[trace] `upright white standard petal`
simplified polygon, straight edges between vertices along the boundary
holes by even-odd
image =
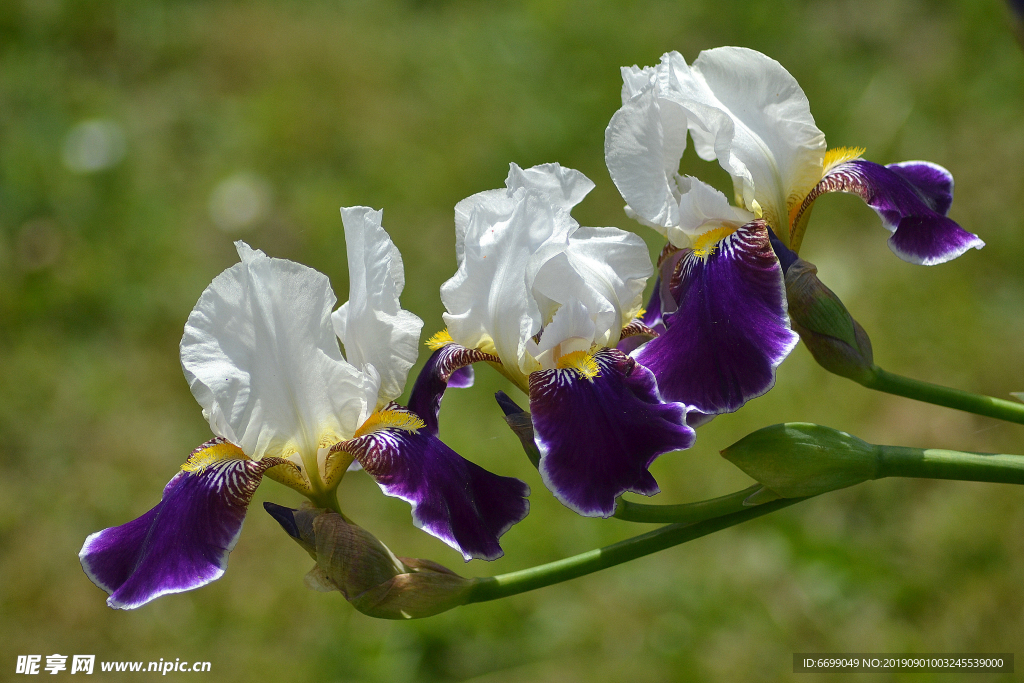
[[[553,163],[524,170],[513,164],[507,182],[507,193],[482,192],[458,204],[472,212],[456,217],[463,236],[464,251],[457,274],[442,286],[441,296],[448,312],[444,316],[451,338],[458,344],[499,356],[505,373],[525,390],[529,374],[542,368],[538,355],[548,353],[560,342],[550,342],[555,318],[561,320],[554,332],[574,321],[571,327],[577,329],[583,316],[589,319],[586,350],[593,342],[603,346],[615,345],[626,322],[640,310],[644,285],[653,270],[646,244],[638,236],[615,228],[582,228],[568,213],[594,185],[579,172]],[[572,318],[562,309],[575,301]],[[544,329],[540,346],[532,338]]]
[[[581,302],[596,325],[592,340],[600,346],[614,346],[618,341],[622,329],[641,309],[644,287],[653,270],[647,246],[639,236],[614,228],[580,227],[572,233],[566,250],[547,261],[539,271],[534,281],[534,292],[564,307],[571,301]],[[545,327],[544,336],[549,334],[549,327]]]
[[[545,326],[539,344],[532,339],[527,342],[530,353],[536,358],[543,369],[555,369],[558,361],[563,355],[575,352],[589,352],[595,341],[596,326],[588,308],[577,299],[571,298],[558,309],[550,323]]]
[[[678,248],[699,248],[701,242],[700,238],[712,231],[723,227],[732,230],[754,220],[755,215],[744,209],[732,206],[724,194],[704,182],[690,176],[680,178],[679,186],[681,193],[679,205],[680,220],[678,226],[669,229],[667,236],[670,242]]]
[[[568,212],[582,201],[595,186],[593,182],[578,170],[564,167],[557,163],[542,164],[525,170],[511,162],[506,184],[510,195],[521,187],[537,193],[547,199],[552,206]]]
[[[756,51],[735,47],[723,47],[702,52],[690,67],[678,53],[670,53],[662,58],[669,71],[668,89],[661,96],[678,102],[687,112],[690,132],[697,152],[705,161],[715,159],[732,175],[737,196],[745,208],[757,214],[758,210],[777,232],[787,230],[789,210],[801,201],[821,178],[825,151],[825,135],[815,126],[807,99],[797,82],[778,62]]]
[[[382,211],[363,207],[341,208],[345,234],[350,281],[349,300],[331,316],[334,328],[344,347],[347,361],[356,367],[372,366],[380,376],[380,393],[378,403],[386,403],[399,397],[403,392],[408,374],[418,355],[418,345],[423,322],[416,315],[400,308],[399,297],[404,287],[404,268],[400,253],[382,226]]]
[[[684,110],[675,102],[659,98],[657,73],[653,69],[642,72],[649,76],[648,83],[627,100],[613,116],[606,130],[605,139],[605,157],[611,178],[627,203],[627,214],[662,233],[678,223],[678,193],[676,185],[680,160],[686,147],[687,121]],[[639,74],[623,69],[624,93],[633,89],[631,79],[637,79]]]
[[[375,372],[361,372],[343,359],[330,318],[336,299],[326,276],[292,261],[271,258],[241,242],[235,242],[242,261],[223,272],[206,288],[188,319],[180,347],[184,373],[214,432],[236,444],[251,458],[298,456],[308,466],[316,463],[317,449],[349,438],[375,408],[380,381]]]
[[[443,317],[453,340],[458,344],[498,355],[507,373],[516,381],[525,384],[526,376],[536,368],[536,363],[526,352],[526,341],[540,330],[542,322],[538,305],[530,293],[531,285],[528,274],[536,269],[532,262],[536,254],[564,250],[571,227],[567,214],[557,210],[539,194],[520,188],[510,197],[487,192],[478,196],[467,224],[464,245],[464,258],[455,275],[441,286],[441,297],[447,311]]]
[[[582,173],[574,169],[563,167],[556,163],[541,164],[524,170],[515,163],[511,163],[505,190],[497,189],[475,194],[459,202],[455,208],[456,240],[457,263],[461,266],[464,256],[464,245],[471,215],[477,207],[493,208],[501,205],[511,212],[511,199],[517,190],[522,189],[533,192],[544,198],[554,207],[570,212],[594,187],[594,183]]]

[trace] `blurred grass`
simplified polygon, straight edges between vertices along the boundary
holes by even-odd
[[[793,652],[1013,652],[1024,639],[1024,516],[1021,491],[1008,486],[928,481],[881,481],[839,492],[650,558],[556,587],[411,623],[378,622],[356,613],[338,596],[311,593],[301,583],[312,562],[259,510],[262,499],[295,505],[299,496],[270,481],[261,488],[225,578],[196,592],[165,597],[131,614],[109,610],[75,558],[87,533],[129,520],[149,508],[188,452],[210,434],[180,372],[176,350],[184,320],[208,281],[235,261],[234,238],[326,272],[344,301],[347,277],[338,206],[360,204],[385,208],[384,223],[405,257],[408,285],[402,302],[426,321],[426,334],[442,327],[438,287],[455,271],[452,206],[474,192],[501,186],[511,160],[525,167],[553,160],[581,170],[598,184],[575,215],[584,224],[643,229],[627,220],[603,164],[603,129],[619,103],[619,66],[651,64],[672,48],[692,60],[701,49],[728,43],[753,47],[781,61],[801,82],[831,146],[862,145],[878,163],[924,158],[947,166],[958,180],[952,215],[989,245],[952,263],[925,270],[892,258],[875,215],[853,197],[831,196],[818,203],[803,251],[871,334],[878,363],[895,372],[997,396],[1024,389],[1024,164],[1024,59],[1008,28],[1006,8],[994,1],[649,2],[542,1],[510,5],[475,1],[207,2],[12,0],[0,4],[0,629],[0,670],[12,671],[16,654],[96,654],[99,660],[208,660],[222,681],[788,681]],[[653,468],[667,503],[707,498],[748,484],[716,452],[755,428],[789,419],[819,422],[879,443],[1021,453],[1022,428],[871,393],[820,370],[801,347],[782,365],[775,390],[701,429],[695,449],[662,457]],[[400,554],[433,558],[469,575],[510,571],[608,543],[639,531],[625,522],[580,519],[552,500],[489,399],[504,381],[481,368],[476,388],[446,397],[441,434],[458,451],[494,471],[523,478],[533,486],[532,514],[504,537],[505,559],[463,566],[456,553],[411,526],[407,507],[357,473],[342,483],[343,507]],[[90,119],[107,121],[124,142],[124,157],[107,169],[75,173],[68,134]],[[254,178],[266,210],[249,225],[218,229],[209,205],[225,178]],[[725,173],[689,154],[682,168],[724,187]],[[914,681],[951,679],[919,673]]]

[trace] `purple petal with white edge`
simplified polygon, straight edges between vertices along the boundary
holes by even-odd
[[[384,428],[342,443],[338,446],[355,456],[365,471],[373,477],[386,495],[400,498],[410,503],[415,525],[461,552],[467,561],[473,558],[493,560],[503,556],[498,540],[506,531],[526,516],[529,510],[529,486],[517,479],[496,475],[463,458],[426,429]]]
[[[907,262],[923,265],[939,264],[956,258],[972,248],[980,249],[985,245],[982,240],[945,216],[952,200],[953,182],[948,172],[941,167],[927,162],[907,162],[885,166],[860,159],[853,159],[838,164],[829,170],[804,201],[800,213],[804,212],[817,197],[825,193],[836,191],[856,194],[878,213],[884,226],[893,233],[889,240],[889,246],[896,255]]]
[[[562,503],[582,515],[608,517],[613,514],[618,496],[627,491],[650,496],[660,491],[648,468],[661,453],[689,448],[695,439],[694,431],[686,425],[687,407],[680,403],[666,403],[662,401],[654,375],[647,369],[616,349],[603,349],[590,356],[596,364],[598,374],[589,376],[574,368],[537,371],[530,375],[530,403],[536,443],[541,453],[540,472],[546,485]]]
[[[755,221],[742,227],[719,243],[714,252],[703,258],[688,250],[680,263],[672,289],[680,309],[666,317],[667,331],[634,353],[635,358],[654,373],[663,396],[668,400],[682,401],[707,415],[736,411],[747,401],[768,391],[775,382],[775,369],[796,345],[799,337],[790,327],[782,270],[769,242],[767,227],[763,221]]]
[[[436,350],[427,361],[418,376],[409,399],[409,409],[424,421],[431,434],[438,434],[438,416],[441,400],[447,388],[466,388],[473,385],[474,376],[471,364],[480,361],[498,362],[498,358],[474,349],[468,349],[458,344],[450,343]]]
[[[284,461],[273,457],[257,461],[250,460],[235,446],[219,438],[206,443],[192,454],[218,458],[194,472],[179,471],[164,488],[161,502],[136,520],[91,534],[86,540],[79,556],[84,570],[92,581],[110,594],[106,604],[115,609],[134,609],[162,595],[195,589],[219,578],[225,571],[229,554],[238,539],[248,505],[266,470]]]
[[[953,200],[954,180],[951,173],[943,167],[927,161],[908,161],[885,165],[888,169],[900,176],[913,186],[915,190],[931,209],[943,215],[947,215]]]

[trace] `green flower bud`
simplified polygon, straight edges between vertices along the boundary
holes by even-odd
[[[828,371],[859,381],[870,376],[873,368],[873,355],[870,340],[866,332],[852,317],[840,299],[818,279],[816,266],[798,258],[786,271],[785,281],[790,316],[793,328],[799,334],[817,362]]]
[[[404,619],[431,616],[465,603],[475,582],[461,576],[430,560],[397,557],[381,542],[368,532],[339,514],[329,510],[307,507],[296,510],[265,502],[264,506],[298,544],[308,551],[318,564],[306,575],[306,585],[315,590],[327,592],[338,590],[358,611],[377,618]]]
[[[783,498],[811,496],[853,485],[879,477],[879,448],[849,434],[818,425],[806,423],[786,423],[763,428],[749,435],[721,452],[724,457],[764,486],[769,491],[763,494],[768,500],[772,492]]]

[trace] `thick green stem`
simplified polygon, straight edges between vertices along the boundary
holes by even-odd
[[[686,504],[660,505],[637,503],[622,499],[618,500],[614,516],[622,520],[643,523],[692,523],[744,510],[744,501],[763,487],[759,483],[746,489],[717,498]]]
[[[888,372],[877,366],[872,366],[871,370],[856,379],[859,383],[868,388],[921,401],[1007,421],[1024,424],[1024,403],[984,396],[908,378]]]
[[[315,507],[327,509],[342,515],[344,517],[341,511],[337,495],[337,485],[329,490],[322,490],[313,495],[308,496]]]
[[[1024,456],[1017,455],[969,453],[935,449],[921,449],[887,446],[879,446],[879,463],[878,478],[889,477],[906,477],[944,479],[1000,483],[1024,484]]]
[[[672,524],[618,543],[558,561],[494,577],[478,579],[467,602],[480,602],[502,598],[576,578],[656,552],[715,532],[767,514],[801,501],[804,497],[775,501],[752,507],[718,517],[688,524]]]

